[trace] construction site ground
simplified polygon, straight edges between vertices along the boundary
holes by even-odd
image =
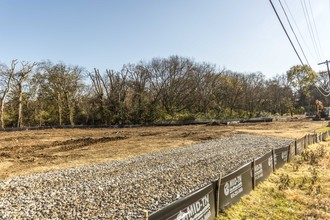
[[[184,126],[148,127],[125,128],[79,129],[53,129],[43,130],[7,132],[0,132],[0,180],[17,176],[48,171],[103,163],[115,160],[125,159],[140,155],[183,146],[213,139],[218,139],[224,136],[231,135],[235,133],[248,133],[258,135],[262,135],[291,138],[299,138],[305,135],[328,125],[328,121],[312,121],[306,118],[301,118],[296,120],[286,121],[280,121],[257,123],[217,126],[198,125]]]

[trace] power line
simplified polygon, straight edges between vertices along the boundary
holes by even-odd
[[[314,48],[317,53],[317,54],[320,58],[320,53],[317,46],[313,29],[312,23],[311,23],[309,14],[308,9],[306,3],[306,1],[304,0],[304,4],[303,5],[302,0],[300,1],[302,6],[305,18],[312,41]],[[295,37],[304,56],[308,64],[308,66],[310,66],[308,60],[305,55],[304,51],[297,37],[285,10],[281,1],[282,0],[278,0],[284,13],[288,23]],[[287,32],[271,0],[269,0],[279,21],[280,21],[281,25],[287,36],[299,59],[302,64],[303,65],[304,65]],[[330,96],[330,91],[329,91],[322,87],[322,86],[323,85],[317,86],[315,82],[314,84],[317,89],[322,95],[326,97]],[[318,42],[321,49],[320,39],[319,41],[319,39],[315,21],[311,5],[309,0],[309,6],[314,25],[316,34],[318,38]],[[330,83],[330,76],[329,65],[330,61],[326,61],[323,63],[319,63],[319,65],[322,64],[327,64],[329,80]],[[286,2],[285,1],[286,6],[288,9],[292,18],[294,19]],[[296,23],[295,23],[297,27],[299,32],[299,29]]]
[[[317,47],[315,38],[312,26],[311,25],[310,19],[307,7],[305,0],[300,0],[300,1],[303,11],[306,23],[308,28],[309,34],[311,38],[312,42],[316,55],[319,58],[317,59],[321,59],[320,54]]]
[[[309,23],[313,39],[313,43],[315,44],[316,51],[320,60],[321,58],[322,60],[320,52],[316,39],[313,26],[310,18],[310,14],[308,9],[307,7],[306,0],[303,0],[304,2],[305,7],[307,16]]]
[[[298,25],[297,24],[296,20],[295,20],[293,15],[290,9],[290,8],[287,3],[286,0],[284,0],[284,2],[289,13],[295,25],[295,26],[298,31],[299,35],[303,42],[309,53],[312,57],[314,60],[316,64],[317,60],[312,52],[310,48],[306,42],[304,36],[302,35]]]
[[[313,22],[315,30],[316,36],[318,41],[318,45],[321,53],[322,58],[324,58],[323,53],[323,52],[320,41],[318,32],[314,17],[313,11],[312,9],[310,0],[308,0],[309,4],[309,8],[310,8],[311,15]]]
[[[305,53],[300,43],[294,30],[289,19],[285,10],[282,4],[281,0],[278,0],[284,13],[288,23],[289,23],[290,28],[293,33],[298,44],[301,50],[306,61],[308,65],[309,67],[310,65],[307,58],[306,57]]]
[[[324,96],[326,97],[330,96],[330,92],[329,92],[325,90],[324,90],[325,89],[321,87],[319,88],[316,84],[315,86],[320,93]],[[321,89],[322,89],[326,92],[321,91]]]
[[[276,9],[273,4],[272,0],[269,0],[270,4],[271,4],[274,11],[284,31],[286,35],[290,42],[290,43],[294,50],[302,65],[304,65],[304,64],[299,55],[293,43],[292,43],[291,39],[286,30],[276,10]]]

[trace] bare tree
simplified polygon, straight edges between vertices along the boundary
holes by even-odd
[[[105,97],[104,92],[105,94],[104,81],[98,69],[94,68],[94,72],[89,72],[88,75],[91,80],[92,84],[91,91],[91,95],[94,97],[91,99],[91,103],[94,107],[91,111],[92,119],[94,125],[95,121],[98,123],[102,122],[103,124],[104,122],[107,124],[106,110],[104,106],[105,101]]]
[[[219,79],[221,75],[224,71],[224,69],[217,71],[215,70],[215,66],[210,64],[204,63],[203,64],[197,65],[196,76],[196,82],[198,86],[194,95],[193,100],[194,100],[195,112],[203,113],[207,113],[213,108],[218,109],[217,102],[215,101],[219,100],[218,101],[222,99],[221,96],[217,97],[217,86],[220,82],[221,83]]]
[[[281,115],[288,112],[292,113],[293,109],[294,101],[294,94],[287,82],[287,79],[285,75],[278,75],[266,81],[265,82],[265,87],[263,107],[264,110],[273,113],[271,114],[275,114],[277,113]]]
[[[18,110],[17,127],[22,127],[23,125],[23,116],[22,111],[23,113],[23,91],[24,83],[26,82],[29,75],[32,71],[33,69],[36,65],[36,63],[31,63],[23,61],[20,62],[21,67],[18,71],[14,73],[13,80],[15,84],[15,88],[18,98]]]
[[[244,75],[239,73],[228,71],[227,71],[219,78],[221,79],[220,90],[220,96],[223,100],[222,105],[224,106],[224,110],[229,108],[229,115],[225,114],[225,115],[230,117],[230,119],[233,115],[234,110],[238,110],[241,109],[242,105],[243,88],[242,83],[242,79]]]
[[[149,73],[147,69],[143,63],[139,63],[141,64],[135,65],[129,64],[124,66],[125,71],[127,71],[128,75],[127,82],[129,89],[129,100],[130,112],[131,120],[135,123],[141,123],[148,122],[148,116],[149,118],[148,111],[149,101],[148,97],[147,84],[149,77]]]
[[[3,117],[5,105],[6,97],[9,91],[11,86],[11,82],[13,78],[16,65],[18,64],[17,60],[13,60],[11,64],[11,66],[9,70],[5,65],[1,65],[0,74],[1,81],[0,84],[0,89],[1,95],[0,99],[1,103],[0,118],[1,128],[4,128],[4,117]]]
[[[80,92],[82,91],[83,87],[83,83],[81,82],[83,75],[83,69],[77,66],[68,66],[62,63],[54,64],[49,61],[47,62],[39,63],[38,72],[35,76],[36,79],[34,81],[38,84],[35,86],[39,87],[38,92],[38,96],[39,102],[43,103],[45,109],[40,111],[42,112],[46,111],[51,113],[48,120],[49,120],[58,124],[61,126],[67,124],[74,125],[78,106]]]
[[[89,76],[92,81],[92,85],[98,101],[101,110],[103,110],[103,105],[107,105],[107,112],[109,112],[108,118],[110,123],[118,123],[122,124],[126,118],[126,113],[125,108],[126,109],[125,103],[127,95],[128,89],[127,77],[128,73],[127,69],[123,67],[122,71],[118,72],[110,69],[106,69],[106,73],[103,75],[100,74],[98,69],[94,69],[94,73],[89,73]],[[104,100],[103,102],[103,98],[107,98]],[[102,112],[105,113],[106,111]]]
[[[243,107],[248,113],[250,118],[254,116],[256,111],[260,106],[263,100],[262,99],[263,91],[265,82],[264,78],[265,78],[263,74],[259,72],[255,73],[251,73],[246,75],[245,74],[242,80],[243,86],[244,95],[244,99],[242,100],[244,103]]]

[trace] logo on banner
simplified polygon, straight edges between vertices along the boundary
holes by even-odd
[[[225,186],[224,187],[224,193],[227,197],[229,195],[230,189],[229,182],[226,182]]]
[[[298,142],[297,145],[297,149],[300,150],[301,150],[301,143]]]
[[[168,220],[208,220],[211,215],[211,207],[209,198],[209,194],[208,194],[204,196],[197,201],[186,208],[182,210],[175,216],[170,217]]]
[[[271,155],[268,159],[268,164],[271,168],[273,164],[272,163],[272,157]]]
[[[287,161],[287,157],[288,155],[287,151],[283,151],[281,157],[283,161]]]
[[[240,175],[234,178],[229,181],[226,182],[224,186],[224,192],[225,196],[231,195],[229,196],[232,198],[236,197],[239,193],[243,192],[242,176]]]
[[[262,164],[259,164],[255,166],[255,179],[257,180],[263,177],[263,169]]]

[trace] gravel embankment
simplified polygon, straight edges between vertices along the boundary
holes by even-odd
[[[253,159],[262,155],[273,148],[286,146],[293,140],[242,134],[237,134],[233,136],[157,153],[150,154],[126,160],[73,169],[69,169],[25,176],[0,181],[0,219],[103,219],[141,219],[143,215],[143,210],[155,211],[205,185],[217,178],[220,173],[226,174]]]

